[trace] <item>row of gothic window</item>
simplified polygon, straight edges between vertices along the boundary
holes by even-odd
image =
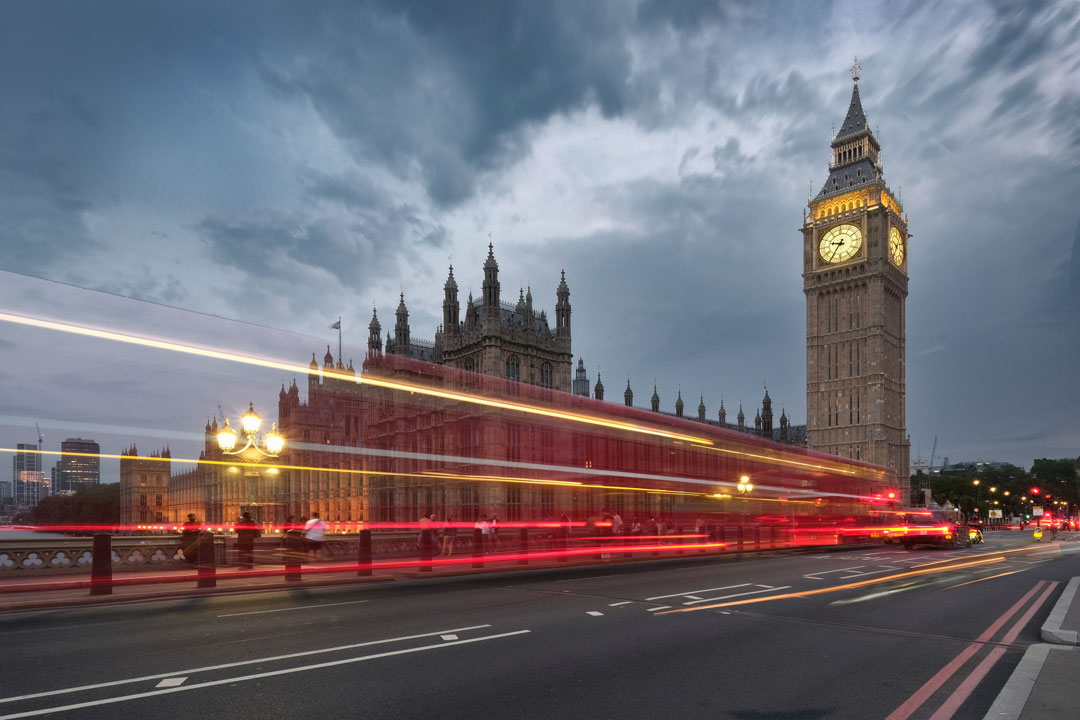
[[[851,330],[861,328],[861,294],[856,294],[853,298],[849,298],[844,304],[848,319],[847,328],[842,328],[841,298],[837,297],[827,298],[825,325],[824,329],[826,333],[840,332],[844,329]]]
[[[521,382],[521,366],[519,358],[514,355],[507,357],[506,366],[506,372],[505,377],[509,380]],[[548,363],[544,363],[540,369],[539,386],[545,388],[553,388],[553,367]]]
[[[848,396],[847,413],[848,425],[856,425],[861,423],[861,395],[849,391]],[[831,401],[827,401],[827,427],[841,426],[842,422],[841,394],[839,393]]]
[[[850,202],[835,204],[819,210],[816,217],[820,219],[824,217],[851,211],[864,206],[863,199]]]
[[[861,145],[856,147],[841,151],[838,154],[838,162],[846,162],[860,158],[863,154]]]
[[[840,344],[825,345],[826,353],[826,362],[827,380],[840,379],[841,353],[841,348]],[[847,377],[857,377],[861,375],[861,342],[848,343],[848,372]]]

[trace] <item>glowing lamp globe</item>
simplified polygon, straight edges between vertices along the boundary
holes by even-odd
[[[253,410],[253,404],[249,401],[249,410],[244,413],[241,417],[241,423],[243,432],[249,436],[255,435],[258,431],[261,424],[261,417]]]
[[[274,423],[271,432],[266,435],[265,440],[265,445],[268,452],[273,455],[278,455],[283,449],[285,442],[283,436],[278,433],[276,429],[276,423]]]
[[[217,435],[217,441],[220,449],[226,452],[231,451],[236,445],[238,434],[233,430],[229,424],[227,417],[223,426]]]

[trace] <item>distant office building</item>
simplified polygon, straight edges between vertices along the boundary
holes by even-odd
[[[67,495],[100,483],[100,445],[92,439],[68,438],[61,443],[62,455],[56,466],[56,475],[53,486],[55,492]]]
[[[41,448],[36,444],[30,444],[18,443],[13,460],[13,469],[12,476],[14,499],[14,504],[20,508],[29,508],[35,506],[40,499],[49,495],[49,483],[42,471],[41,456],[37,451]]]

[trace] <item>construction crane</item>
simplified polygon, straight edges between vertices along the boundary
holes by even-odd
[[[935,435],[933,446],[929,463],[928,471],[928,475],[932,476],[933,474],[934,459],[936,452],[936,448],[938,441],[938,437]]]
[[[39,450],[43,449],[43,441],[44,437],[40,429],[39,425],[37,421],[35,421],[35,426],[38,436],[38,448]]]

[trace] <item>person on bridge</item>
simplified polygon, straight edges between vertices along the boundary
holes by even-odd
[[[198,546],[199,534],[201,527],[196,518],[196,514],[190,513],[186,522],[184,523],[181,535],[181,545],[180,550],[185,560],[190,564],[195,565],[198,560]]]
[[[306,522],[304,527],[307,544],[313,560],[317,560],[319,554],[325,543],[325,533],[328,527],[325,521],[322,520],[318,512],[313,512],[311,518]]]
[[[441,555],[450,556],[452,552],[457,533],[457,529],[454,523],[453,518],[448,516],[446,520],[442,535]]]
[[[261,536],[261,531],[252,518],[250,512],[245,511],[236,525],[238,563],[241,570],[251,570],[253,565],[253,548],[255,539]]]

